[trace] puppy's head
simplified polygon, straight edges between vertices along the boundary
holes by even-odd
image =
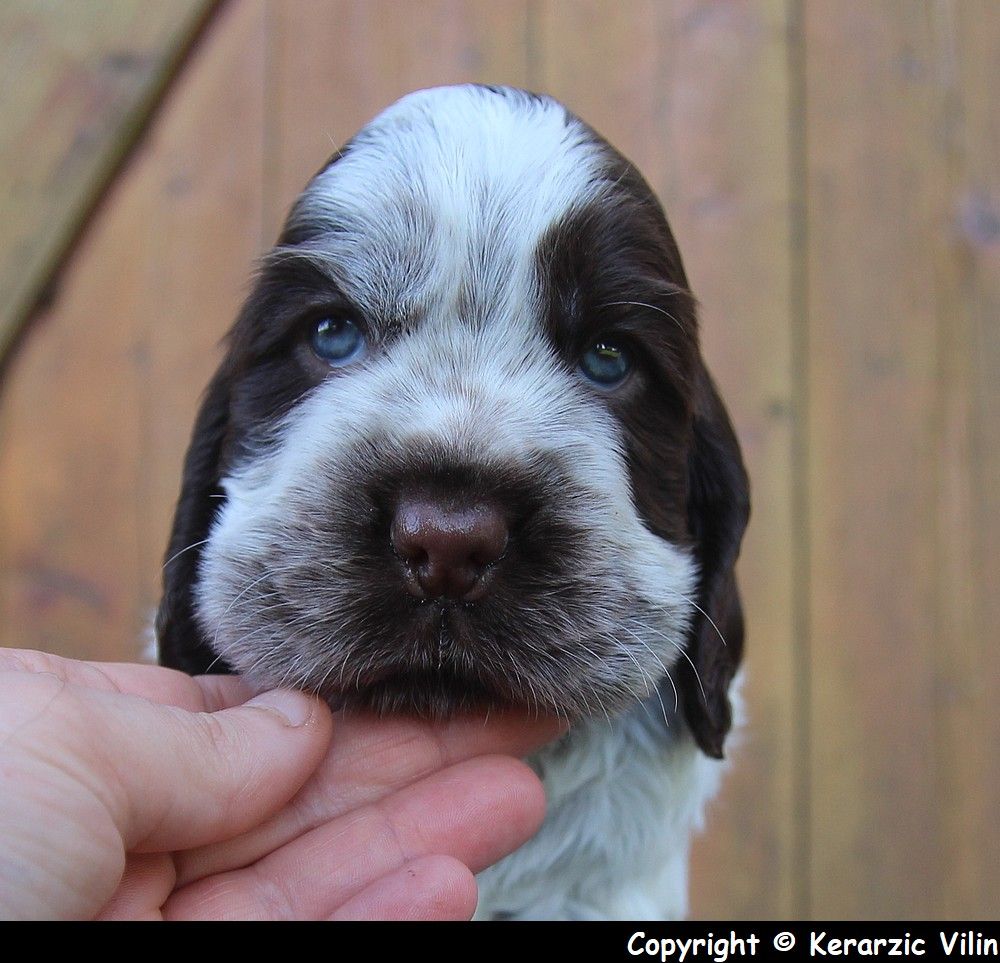
[[[742,627],[733,569],[747,515],[747,483],[733,431],[699,355],[695,311],[678,252],[660,207],[638,172],[595,132],[553,100],[510,89],[459,87],[417,92],[369,123],[312,181],[298,200],[228,340],[228,354],[209,388],[194,431],[169,551],[158,628],[162,660],[190,671],[238,671],[260,686],[293,685],[316,691],[334,703],[435,714],[494,705],[522,706],[574,718],[618,710],[660,688],[665,702],[681,699],[690,729],[705,751],[718,756],[731,719],[726,690],[741,655]]]

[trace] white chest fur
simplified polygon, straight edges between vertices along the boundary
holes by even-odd
[[[700,827],[704,805],[716,792],[725,765],[702,754],[677,716],[665,736],[660,708],[645,704],[614,720],[590,720],[529,760],[542,777],[548,800],[548,813],[541,830],[527,844],[479,876],[480,900],[477,918],[554,919],[679,919],[686,915],[688,853],[692,833]]]

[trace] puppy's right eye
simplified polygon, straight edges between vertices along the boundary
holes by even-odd
[[[365,338],[357,324],[348,318],[331,316],[318,319],[312,326],[310,332],[310,344],[314,353],[327,363],[333,366],[345,365],[357,359],[363,354],[366,347]]]
[[[589,380],[605,388],[612,388],[623,382],[633,367],[628,351],[617,342],[606,339],[599,339],[581,356],[580,369]]]

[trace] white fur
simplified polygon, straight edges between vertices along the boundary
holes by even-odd
[[[531,761],[542,776],[548,803],[547,818],[538,835],[516,852],[480,875],[479,919],[501,915],[521,919],[682,919],[687,913],[687,871],[690,837],[701,824],[703,806],[716,792],[724,765],[703,755],[677,718],[677,730],[664,739],[662,717],[647,703],[614,721],[592,720],[572,731],[563,741],[537,754]]]
[[[292,223],[329,224],[333,232],[313,255],[328,264],[350,296],[377,314],[381,310],[396,315],[450,308],[458,291],[472,289],[480,316],[499,312],[528,316],[534,300],[533,259],[539,240],[553,223],[600,193],[600,157],[579,123],[568,123],[563,107],[550,99],[532,99],[514,92],[502,97],[476,87],[453,87],[418,91],[401,99],[366,126],[341,157],[315,179],[292,216]]]
[[[476,918],[572,920],[629,919],[682,920],[688,912],[688,862],[691,837],[702,828],[706,804],[715,796],[728,762],[709,758],[696,746],[681,717],[652,699],[610,722],[596,719],[575,728],[559,742],[536,753],[529,761],[541,777],[546,790],[547,814],[542,828],[526,845],[479,875],[479,901]],[[742,672],[730,687],[736,730],[743,726]],[[669,721],[666,739],[662,728]]]

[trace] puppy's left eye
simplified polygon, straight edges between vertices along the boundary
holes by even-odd
[[[348,318],[332,316],[320,318],[313,324],[310,334],[310,344],[315,354],[329,364],[335,366],[346,365],[360,356],[365,350],[365,338],[357,324]]]
[[[604,387],[612,387],[622,382],[632,369],[632,363],[628,353],[620,344],[608,339],[599,339],[581,357],[580,368],[588,379]]]

